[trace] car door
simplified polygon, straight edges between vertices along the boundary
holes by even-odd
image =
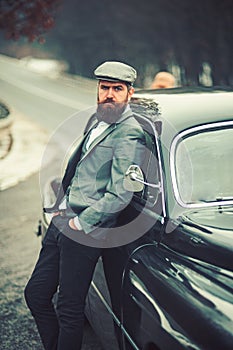
[[[124,349],[166,350],[171,349],[202,349],[216,350],[221,349],[228,350],[232,349],[233,339],[232,327],[233,323],[232,311],[233,295],[232,271],[227,270],[191,257],[189,253],[198,250],[198,242],[193,241],[195,234],[189,232],[189,241],[186,245],[187,250],[175,250],[169,245],[167,240],[162,239],[159,244],[151,237],[139,247],[132,252],[124,269],[121,292],[121,314],[122,330],[126,330],[124,340]],[[183,237],[188,235],[188,232],[184,233],[183,226],[179,225],[169,238],[175,241],[177,236]]]
[[[219,206],[208,206],[202,203],[192,209],[183,208],[183,213],[176,217],[164,217],[164,224],[159,229],[158,224],[154,225],[149,235],[144,236],[148,239],[131,252],[124,269],[121,290],[121,314],[122,330],[126,335],[123,339],[124,349],[168,350],[185,349],[203,349],[207,350],[232,349],[233,341],[233,315],[232,232],[233,215],[232,204],[219,200]],[[200,147],[202,152],[204,148],[202,142]],[[160,232],[160,238],[158,241],[158,232]],[[209,171],[208,176],[212,176]]]

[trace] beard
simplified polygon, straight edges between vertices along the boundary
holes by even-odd
[[[125,109],[127,105],[128,101],[123,102],[119,103],[120,102],[114,102],[111,100],[107,99],[106,101],[102,103],[98,103],[96,114],[98,121],[103,121],[109,124],[112,124],[116,122],[121,116]]]

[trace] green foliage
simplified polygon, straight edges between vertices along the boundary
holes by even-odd
[[[44,39],[43,34],[53,27],[54,23],[54,16],[56,12],[59,2],[58,0],[21,0],[17,1],[11,0],[0,0],[0,27],[5,33],[7,39],[17,40],[21,37],[27,37],[30,42],[34,41],[36,38],[40,43],[44,43]]]

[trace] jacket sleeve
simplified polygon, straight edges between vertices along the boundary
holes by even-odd
[[[124,135],[121,134],[120,142],[116,142],[114,148],[113,157],[111,165],[111,174],[104,193],[101,198],[90,205],[79,214],[79,220],[84,232],[88,234],[98,227],[111,227],[115,222],[118,215],[131,201],[133,194],[132,192],[126,190],[123,185],[124,176],[129,166],[133,164],[141,165],[144,159],[145,147],[145,136],[142,129],[130,130]]]

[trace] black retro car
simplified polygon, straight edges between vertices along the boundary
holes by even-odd
[[[205,350],[233,350],[233,90],[200,88],[174,89],[137,91],[133,103],[138,119],[145,129],[148,139],[149,153],[144,170],[133,164],[128,170],[125,181],[137,187],[130,208],[138,213],[135,228],[135,240],[122,246],[106,249],[97,266],[89,292],[86,304],[86,316],[101,340],[104,349],[111,350],[127,349],[154,350],[176,350],[180,349]],[[57,182],[52,182],[53,190],[56,190]],[[42,218],[46,226],[46,217]]]

